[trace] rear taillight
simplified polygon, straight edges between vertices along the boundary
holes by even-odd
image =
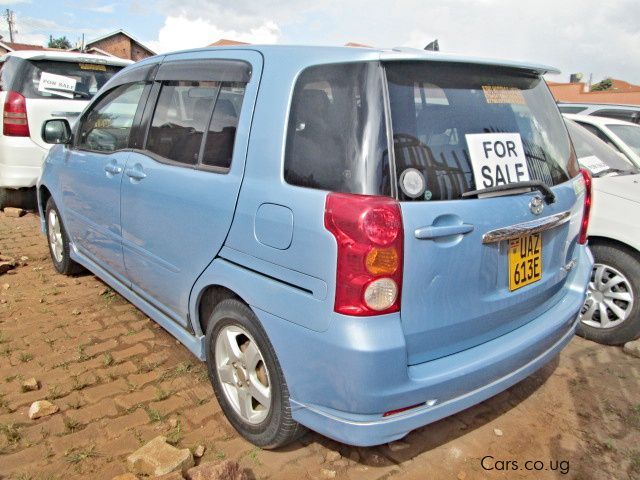
[[[341,314],[357,316],[369,316],[399,311],[402,282],[403,244],[403,231],[401,211],[398,202],[388,197],[333,193],[329,193],[326,200],[325,213],[325,226],[335,237],[338,245],[336,289],[334,310]]]
[[[583,213],[578,241],[579,244],[586,244],[587,240],[587,233],[589,222],[590,211],[592,199],[592,180],[591,175],[587,169],[581,169],[580,171],[584,180],[585,189],[585,193]]]
[[[3,134],[7,136],[24,136],[28,137],[30,135],[26,107],[26,101],[24,96],[19,93],[12,91],[7,92],[7,93],[4,105],[3,118]]]

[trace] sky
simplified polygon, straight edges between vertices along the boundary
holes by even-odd
[[[563,74],[547,78],[556,81],[567,81],[570,73],[582,72],[587,80],[591,74],[596,82],[608,76],[640,84],[640,0],[397,0],[392,2],[379,0],[164,0],[0,0],[0,9],[15,11],[18,42],[45,44],[51,34],[55,37],[65,35],[74,45],[83,35],[89,40],[122,28],[157,53],[204,46],[222,38],[258,43],[337,45],[354,42],[383,47],[406,46],[421,48],[437,37],[441,51],[542,63],[559,68]],[[8,41],[7,22],[0,17],[0,33]]]

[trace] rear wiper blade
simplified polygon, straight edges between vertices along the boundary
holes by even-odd
[[[54,92],[58,92],[76,94],[81,96],[85,98],[91,98],[91,95],[85,92],[80,91],[76,90],[70,90],[61,88],[51,87],[47,87],[46,90]]]
[[[543,195],[544,199],[547,204],[555,203],[556,196],[552,190],[544,182],[537,180],[530,181],[517,182],[476,190],[469,191],[462,194],[462,198],[466,198],[482,194],[489,193],[502,192],[525,188],[531,188],[539,190]]]

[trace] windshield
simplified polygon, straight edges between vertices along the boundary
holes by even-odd
[[[635,154],[640,155],[640,127],[632,125],[612,124],[605,125],[626,144],[629,148],[633,150]]]
[[[41,60],[43,61],[29,61],[21,94],[28,98],[42,98],[87,100],[92,98],[105,83],[123,67],[110,65],[61,61]]]
[[[555,103],[545,83],[539,76],[505,67],[427,62],[390,62],[385,65],[388,79],[396,169],[401,200],[436,200],[459,199],[464,192],[528,180],[539,180],[550,186],[564,182],[577,173],[578,169],[567,133]],[[513,155],[517,162],[486,170],[487,165],[479,165],[478,157],[493,152],[497,157]],[[424,183],[422,190],[417,186]]]
[[[578,124],[565,118],[565,122],[574,146],[580,164],[591,172],[593,176],[603,176],[613,171],[635,173],[639,170],[629,161],[593,134]]]

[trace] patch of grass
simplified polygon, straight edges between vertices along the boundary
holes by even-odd
[[[0,356],[9,357],[14,350],[8,345],[6,345],[1,349],[0,350]]]
[[[105,353],[103,356],[103,363],[105,367],[108,367],[114,364],[114,359],[111,353]]]
[[[64,397],[66,395],[62,390],[59,385],[53,385],[48,388],[48,392],[45,398],[50,401]]]
[[[158,360],[160,361],[152,362],[146,362],[142,365],[138,367],[138,373],[148,373],[154,370],[163,364],[166,360]]]
[[[145,410],[151,422],[158,423],[163,421],[165,417],[162,413],[157,410],[150,407],[147,407]]]
[[[3,344],[8,342],[9,341],[4,332],[0,331],[0,344]]]
[[[0,432],[5,436],[7,441],[10,445],[14,445],[18,443],[21,439],[21,435],[20,428],[15,425],[16,424],[10,423],[12,424],[0,424]]]
[[[131,328],[123,335],[125,336],[129,336],[133,335],[137,333],[137,331]]]
[[[160,376],[159,380],[160,382],[177,378],[185,375],[190,373],[194,367],[190,362],[181,362],[175,367],[171,369],[167,370]]]
[[[166,399],[170,397],[170,393],[168,392],[167,392],[161,388],[157,388],[155,397],[157,401],[161,401]]]
[[[12,479],[19,480],[34,480],[34,477],[27,473],[21,473],[13,477],[12,478]]]
[[[91,384],[92,383],[82,380],[80,380],[78,376],[73,376],[73,379],[72,390],[79,391],[85,388]]]
[[[630,452],[630,459],[631,463],[630,467],[632,472],[636,473],[640,473],[640,451],[636,450]]]
[[[15,375],[10,375],[5,377],[5,379],[4,379],[6,383],[10,383],[17,379],[19,375],[17,374],[13,374]]]
[[[74,432],[82,429],[82,424],[77,420],[73,418],[69,417],[64,420],[65,431],[68,433],[72,433]]]
[[[74,464],[79,464],[87,459],[92,458],[96,458],[98,455],[95,448],[95,444],[91,444],[86,447],[82,447],[74,448],[70,450],[65,453],[65,458],[67,462]]]
[[[69,402],[68,401],[67,406],[71,409],[76,410],[82,407],[82,403],[81,403],[80,399],[76,399],[75,401]]]
[[[181,424],[179,420],[175,428],[171,429],[166,435],[166,442],[172,445],[175,446],[182,440],[183,434],[181,430]]]
[[[226,453],[222,451],[217,451],[215,454],[216,459],[220,460],[224,460],[226,457]]]
[[[5,394],[0,393],[0,408],[4,409],[10,413],[12,413],[13,410],[10,408],[9,403],[6,399],[5,396]]]
[[[78,347],[78,355],[79,353],[78,361],[81,362],[88,360],[92,357],[85,352],[86,346],[80,345]]]
[[[257,465],[261,465],[261,463],[259,459],[258,458],[258,454],[260,450],[260,448],[258,447],[254,447],[248,454],[249,458]]]
[[[607,439],[603,444],[607,450],[614,450],[615,448],[612,439]]]
[[[26,363],[32,360],[34,355],[29,352],[23,352],[19,354],[19,359],[22,363]]]
[[[53,349],[53,345],[55,341],[54,339],[47,337],[46,336],[43,340],[49,347]]]

